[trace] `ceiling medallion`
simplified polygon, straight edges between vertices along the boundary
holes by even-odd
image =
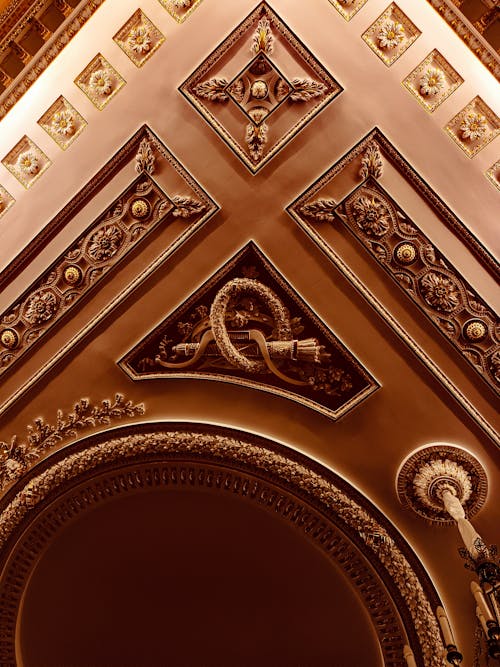
[[[336,419],[377,389],[377,383],[334,335],[318,319],[254,245],[250,243],[222,268],[178,309],[172,313],[120,361],[120,366],[135,380],[152,378],[189,377],[218,380],[253,387],[294,400]]]
[[[500,119],[494,112],[478,95],[470,103],[448,122],[444,129],[467,155],[472,158],[497,136],[500,134]]]
[[[397,481],[398,496],[402,504],[414,510],[417,514],[434,523],[453,525],[454,521],[444,506],[441,494],[448,489],[461,502],[469,518],[477,513],[485,502],[488,486],[486,474],[483,468],[476,458],[463,449],[447,443],[434,443],[411,454],[404,462],[398,474]]]
[[[4,329],[0,335],[0,340],[3,346],[8,349],[11,350],[18,346],[19,340],[17,333],[12,329]]]
[[[322,109],[343,90],[340,86],[265,2],[262,2],[203,62],[179,89],[253,173],[258,171]],[[280,54],[283,48],[289,52],[287,60],[282,64]],[[245,56],[247,61],[243,68],[239,65]],[[229,112],[228,108],[236,109],[237,113]]]
[[[114,40],[137,67],[142,67],[147,60],[155,53],[165,40],[164,36],[144,13],[141,9],[138,9],[114,36]]]
[[[416,260],[417,256],[417,251],[415,245],[411,243],[406,242],[399,245],[395,248],[394,253],[396,260],[402,264],[411,264]]]
[[[345,20],[349,21],[365,4],[368,0],[329,0],[330,2],[341,15]]]
[[[372,50],[387,66],[391,66],[413,43],[416,39],[420,36],[421,32],[395,3],[391,3],[387,8],[363,34],[362,38]]]
[[[440,53],[435,49],[403,80],[403,84],[412,94],[426,110],[432,113],[443,102],[463,83],[463,79]]]
[[[133,201],[131,205],[131,210],[132,216],[138,219],[142,219],[148,217],[151,212],[151,206],[147,199],[139,198]]]

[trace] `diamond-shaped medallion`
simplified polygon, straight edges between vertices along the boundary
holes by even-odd
[[[200,4],[203,0],[159,0],[160,3],[178,23],[184,22]]]
[[[263,54],[259,54],[244,71],[237,75],[227,87],[227,91],[231,98],[245,114],[250,121],[258,125],[277,109],[279,105],[287,99],[293,89],[291,85],[268,58]]]
[[[341,15],[348,21],[366,4],[367,0],[329,0],[330,2]]]
[[[81,89],[99,110],[103,109],[125,84],[125,80],[121,76],[101,54],[98,54],[87,66],[75,80],[75,84]]]
[[[342,88],[337,82],[264,1],[209,55],[179,89],[253,173],[257,172],[321,110],[341,92]],[[234,105],[245,115],[230,113]]]
[[[115,35],[113,39],[120,47],[137,67],[141,67],[152,56],[165,40],[164,36],[160,31],[142,11],[138,9]]]
[[[500,190],[500,159],[495,164],[490,167],[486,172],[486,176],[495,187]]]

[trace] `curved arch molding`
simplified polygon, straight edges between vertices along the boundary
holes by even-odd
[[[415,555],[397,531],[369,501],[336,474],[308,458],[286,447],[253,435],[219,427],[192,424],[158,423],[120,428],[87,438],[53,454],[33,469],[9,491],[0,504],[0,564],[2,575],[0,581],[0,662],[4,667],[16,665],[15,634],[21,599],[37,560],[49,541],[73,518],[116,495],[154,487],[198,486],[218,494],[240,494],[294,525],[304,539],[310,540],[341,568],[361,598],[379,638],[385,666],[401,667],[403,644],[410,643],[420,666],[442,667],[442,641],[433,611],[439,600],[430,580]]]

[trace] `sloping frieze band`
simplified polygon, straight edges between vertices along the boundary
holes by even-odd
[[[349,230],[450,342],[456,348],[493,390],[497,391],[500,387],[500,342],[497,337],[500,326],[498,317],[490,306],[481,298],[398,205],[374,180],[370,178],[335,207],[335,212]]]
[[[305,232],[318,246],[333,263],[346,280],[381,317],[392,331],[417,357],[432,375],[454,399],[467,414],[473,422],[496,446],[500,448],[500,435],[497,430],[477,409],[469,400],[425,351],[407,332],[364,283],[359,278],[339,255],[321,236],[313,227],[298,214],[294,204],[287,208],[287,211],[296,222],[302,227]]]
[[[59,512],[46,511],[58,497],[65,493],[69,518],[105,498],[104,485],[112,495],[120,491],[163,485],[202,485],[217,493],[228,492],[242,494],[296,525],[298,529],[340,564],[352,579],[368,607],[380,638],[386,664],[400,667],[404,639],[394,608],[398,610],[413,648],[425,667],[443,667],[441,635],[433,611],[439,600],[427,575],[409,547],[386,519],[366,499],[333,473],[315,462],[283,446],[244,433],[222,428],[182,424],[140,424],[89,438],[44,460],[9,492],[0,504],[0,543],[9,565],[0,594],[6,604],[2,605],[3,664],[11,665],[15,656],[15,625],[20,600],[32,565],[44,543],[58,528],[53,519]],[[384,584],[382,589],[362,585],[362,569],[368,570],[370,584],[381,578]],[[46,536],[37,547],[36,534],[39,517]],[[377,601],[371,593],[385,590],[386,594]],[[387,632],[399,630],[390,642]],[[27,556],[26,567],[19,567],[23,556]],[[90,480],[98,474],[96,490]],[[22,531],[25,543],[16,544]],[[344,537],[344,544],[337,538],[339,531]]]
[[[52,40],[43,47],[40,54],[36,56],[30,61],[29,65],[22,70],[18,82],[9,87],[0,97],[0,120],[2,119],[53,61],[101,5],[105,0],[87,0],[82,6],[73,13],[69,22],[64,24],[56,33]]]
[[[173,203],[148,174],[138,177],[84,233],[63,252],[50,268],[27,289],[23,295],[0,316],[0,376],[10,369],[32,346],[46,335],[58,321],[77,305],[81,299],[97,286],[105,275],[116,267],[154,228],[165,220],[175,207]]]

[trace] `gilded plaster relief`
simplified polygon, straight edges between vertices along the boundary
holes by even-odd
[[[486,176],[495,187],[500,190],[500,159],[495,164],[490,167],[486,172]]]
[[[52,138],[64,151],[78,137],[88,124],[78,111],[61,95],[42,116],[39,120],[38,123]]]
[[[15,202],[15,200],[5,188],[0,184],[0,218],[12,207]]]
[[[137,67],[141,67],[156,51],[166,39],[158,28],[154,25],[141,9],[138,9],[115,35],[113,39],[120,47]]]
[[[431,113],[443,102],[463,83],[463,79],[435,48],[403,81],[403,85],[412,93],[422,106]]]
[[[102,110],[119,91],[125,85],[125,81],[121,76],[101,54],[98,54],[87,66],[74,81],[77,86],[81,89],[98,109]]]
[[[201,3],[203,0],[159,0],[160,3],[179,24],[186,20]]]
[[[3,159],[2,163],[17,179],[25,188],[30,188],[50,166],[51,162],[45,154],[30,138],[25,135]]]
[[[121,367],[134,379],[181,377],[195,377],[225,381],[261,389],[297,401],[336,419],[377,389],[377,383],[306,305],[254,244],[250,243],[224,266],[181,306],[169,316],[119,362]]]
[[[348,21],[366,4],[367,0],[328,0],[342,16]]]
[[[498,433],[463,395],[406,330],[348,266],[331,245],[329,230],[332,222],[343,222],[408,295],[490,386],[493,390],[500,386],[497,318],[494,313],[428,239],[375,179],[386,180],[396,187],[406,181],[422,199],[422,205],[432,209],[437,224],[445,223],[474,251],[495,276],[499,268],[494,260],[396,150],[378,129],[370,133],[317,180],[287,210],[312,239],[319,245],[349,282],[355,287],[444,387],[493,441],[499,443]],[[374,169],[367,180],[363,162],[374,143],[378,146],[384,166],[390,172],[391,180],[376,175]]]
[[[263,1],[203,62],[179,89],[251,171],[255,174],[322,109],[342,91],[341,87],[272,10]]]
[[[471,158],[473,157],[497,136],[500,132],[500,119],[484,102],[478,95],[471,102],[447,123],[445,130],[466,154]]]
[[[71,309],[92,289],[134,248],[160,223],[164,226],[177,219],[185,223],[188,232],[209,209],[208,202],[189,194],[167,196],[150,175],[155,167],[154,144],[143,137],[136,157],[136,169],[140,174],[129,187],[79,236],[41,277],[13,304],[0,316],[0,375],[8,370]],[[180,169],[178,164],[174,163],[174,168]]]
[[[302,205],[298,212],[310,220],[334,223],[340,219],[377,261],[420,308],[490,386],[496,390],[500,389],[500,342],[498,335],[500,323],[495,313],[462,277],[389,195],[373,178],[369,177],[339,203],[331,198],[318,198]]]
[[[74,405],[73,412],[68,413],[58,410],[55,423],[48,423],[41,417],[34,420],[32,424],[27,426],[27,431],[25,437],[12,436],[9,442],[0,441],[0,494],[9,486],[21,477],[43,457],[58,445],[80,436],[82,432],[98,426],[107,426],[113,423],[124,419],[143,415],[145,411],[143,404],[134,404],[131,400],[126,401],[121,394],[116,394],[113,401],[104,400],[99,403],[94,403],[88,399],[82,398]]]
[[[362,38],[372,50],[387,66],[391,66],[413,43],[416,39],[420,36],[421,32],[402,11],[395,3],[391,3],[389,6],[363,34]]]

